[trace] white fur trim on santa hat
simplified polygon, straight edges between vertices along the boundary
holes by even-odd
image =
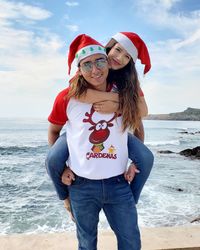
[[[117,33],[117,34],[111,37],[114,39],[122,45],[126,51],[130,54],[133,59],[133,60],[135,63],[138,57],[138,51],[137,49],[131,40],[125,35],[121,33]]]
[[[90,45],[86,46],[82,48],[76,53],[75,58],[76,65],[78,66],[79,62],[83,59],[89,56],[96,54],[102,54],[106,56],[107,56],[106,51],[107,50],[103,47],[99,45]]]

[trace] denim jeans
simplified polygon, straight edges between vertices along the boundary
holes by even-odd
[[[129,159],[134,162],[137,167],[140,171],[140,173],[136,174],[133,180],[130,185],[135,201],[137,205],[140,195],[140,194],[146,181],[147,180],[152,168],[154,159],[152,152],[136,137],[129,133],[128,136],[128,145]],[[63,172],[65,168],[65,164],[69,156],[68,146],[66,140],[66,133],[63,133],[49,150],[46,160],[46,165],[47,171],[52,180],[59,198],[59,199],[64,200],[68,197],[68,186],[64,185],[61,181],[61,177]]]
[[[131,160],[137,167],[140,171],[140,173],[136,174],[133,180],[130,184],[131,188],[135,201],[136,205],[137,204],[142,190],[144,185],[146,182],[148,178],[152,168],[153,167],[154,157],[151,151],[135,136],[129,133],[128,136],[128,156]]]
[[[66,138],[66,133],[63,133],[50,148],[45,161],[45,165],[47,170],[47,172],[51,179],[55,188],[57,194],[60,200],[65,200],[68,196],[69,195],[68,190],[68,186],[62,183],[61,178],[61,177],[66,165],[66,162],[69,156],[69,153]]]
[[[91,180],[81,177],[76,176],[75,180],[71,186],[69,186],[69,193],[72,211],[76,222],[77,232],[77,236],[79,243],[79,250],[97,250],[97,235],[99,218],[99,214],[102,208],[110,225],[117,238],[118,250],[137,250],[141,249],[140,233],[139,231],[137,217],[137,212],[134,199],[128,182],[125,180],[123,175],[112,177],[112,178],[101,180]]]

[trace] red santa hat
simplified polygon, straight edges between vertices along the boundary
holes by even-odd
[[[85,34],[80,34],[82,35],[77,36],[72,42],[69,48],[68,61],[68,74],[70,74],[71,69],[71,65],[74,60],[75,60],[77,67],[79,63],[82,59],[83,59],[94,54],[99,54],[99,53],[104,55],[107,56],[105,47],[95,40],[89,36]]]
[[[115,44],[116,40],[131,56],[134,62],[136,62],[137,58],[141,60],[141,63],[145,65],[144,71],[144,75],[145,74],[150,70],[151,66],[150,56],[149,55],[148,50],[145,43],[144,42],[136,33],[128,32],[120,32],[116,34],[115,34],[105,47],[111,47]]]

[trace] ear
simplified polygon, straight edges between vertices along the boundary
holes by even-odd
[[[80,67],[79,67],[76,73],[77,74],[80,76],[82,76],[82,71],[81,73]]]

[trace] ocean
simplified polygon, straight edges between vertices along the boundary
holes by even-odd
[[[48,122],[41,119],[1,119],[0,120],[0,234],[24,233],[28,234],[32,233],[74,231],[75,227],[68,214],[63,206],[63,202],[58,200],[52,184],[46,172],[44,164],[45,157],[48,150],[47,137]],[[184,121],[162,121],[144,120],[145,134],[145,144],[153,151],[155,158],[154,166],[150,176],[144,188],[139,202],[137,206],[140,226],[150,227],[165,226],[188,225],[199,224],[189,222],[200,215],[200,161],[191,159],[177,154],[161,154],[157,152],[160,150],[169,150],[177,152],[187,148],[192,148],[200,145],[200,133],[194,133],[200,131],[200,122]],[[102,211],[100,215],[99,229],[105,229],[110,228]]]

